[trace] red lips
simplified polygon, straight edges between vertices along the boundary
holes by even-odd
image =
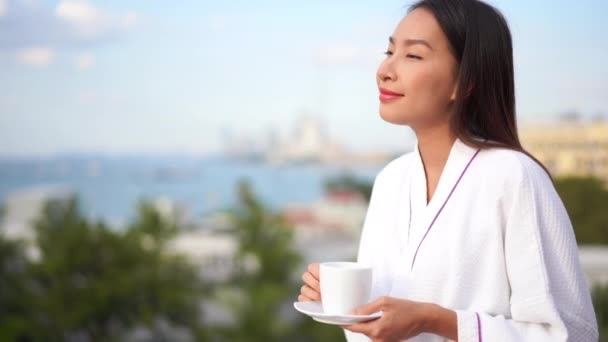
[[[389,90],[387,89],[381,88],[379,89],[380,93],[379,98],[381,102],[387,102],[395,100],[400,98],[404,96],[404,94],[397,93]]]

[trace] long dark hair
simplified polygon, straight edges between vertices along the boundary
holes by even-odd
[[[459,77],[458,90],[450,123],[453,133],[466,144],[480,148],[507,148],[524,153],[541,165],[548,172],[540,162],[523,148],[518,136],[516,117],[512,38],[507,22],[502,14],[495,8],[479,0],[420,0],[410,6],[409,12],[419,8],[427,9],[433,14],[448,39],[453,54],[459,65],[458,73]]]

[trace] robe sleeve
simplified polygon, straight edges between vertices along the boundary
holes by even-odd
[[[576,242],[572,226],[566,211],[549,177],[535,161],[521,154],[506,184],[505,194],[502,199],[505,261],[511,292],[510,305],[511,317],[482,312],[456,310],[459,342],[504,341],[598,341],[598,330],[588,286],[581,269]]]

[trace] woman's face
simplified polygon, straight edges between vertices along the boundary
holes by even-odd
[[[380,92],[380,114],[383,119],[388,122],[401,125],[408,125],[415,129],[443,122],[449,119],[450,108],[456,95],[457,79],[457,63],[449,48],[449,43],[438,23],[430,11],[420,8],[412,11],[400,21],[389,41],[386,59],[380,65],[377,72],[377,82]]]

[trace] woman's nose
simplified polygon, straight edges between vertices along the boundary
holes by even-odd
[[[391,80],[394,81],[396,77],[396,76],[391,65],[390,61],[386,60],[382,62],[378,68],[377,73],[377,80],[380,81],[387,81]]]

